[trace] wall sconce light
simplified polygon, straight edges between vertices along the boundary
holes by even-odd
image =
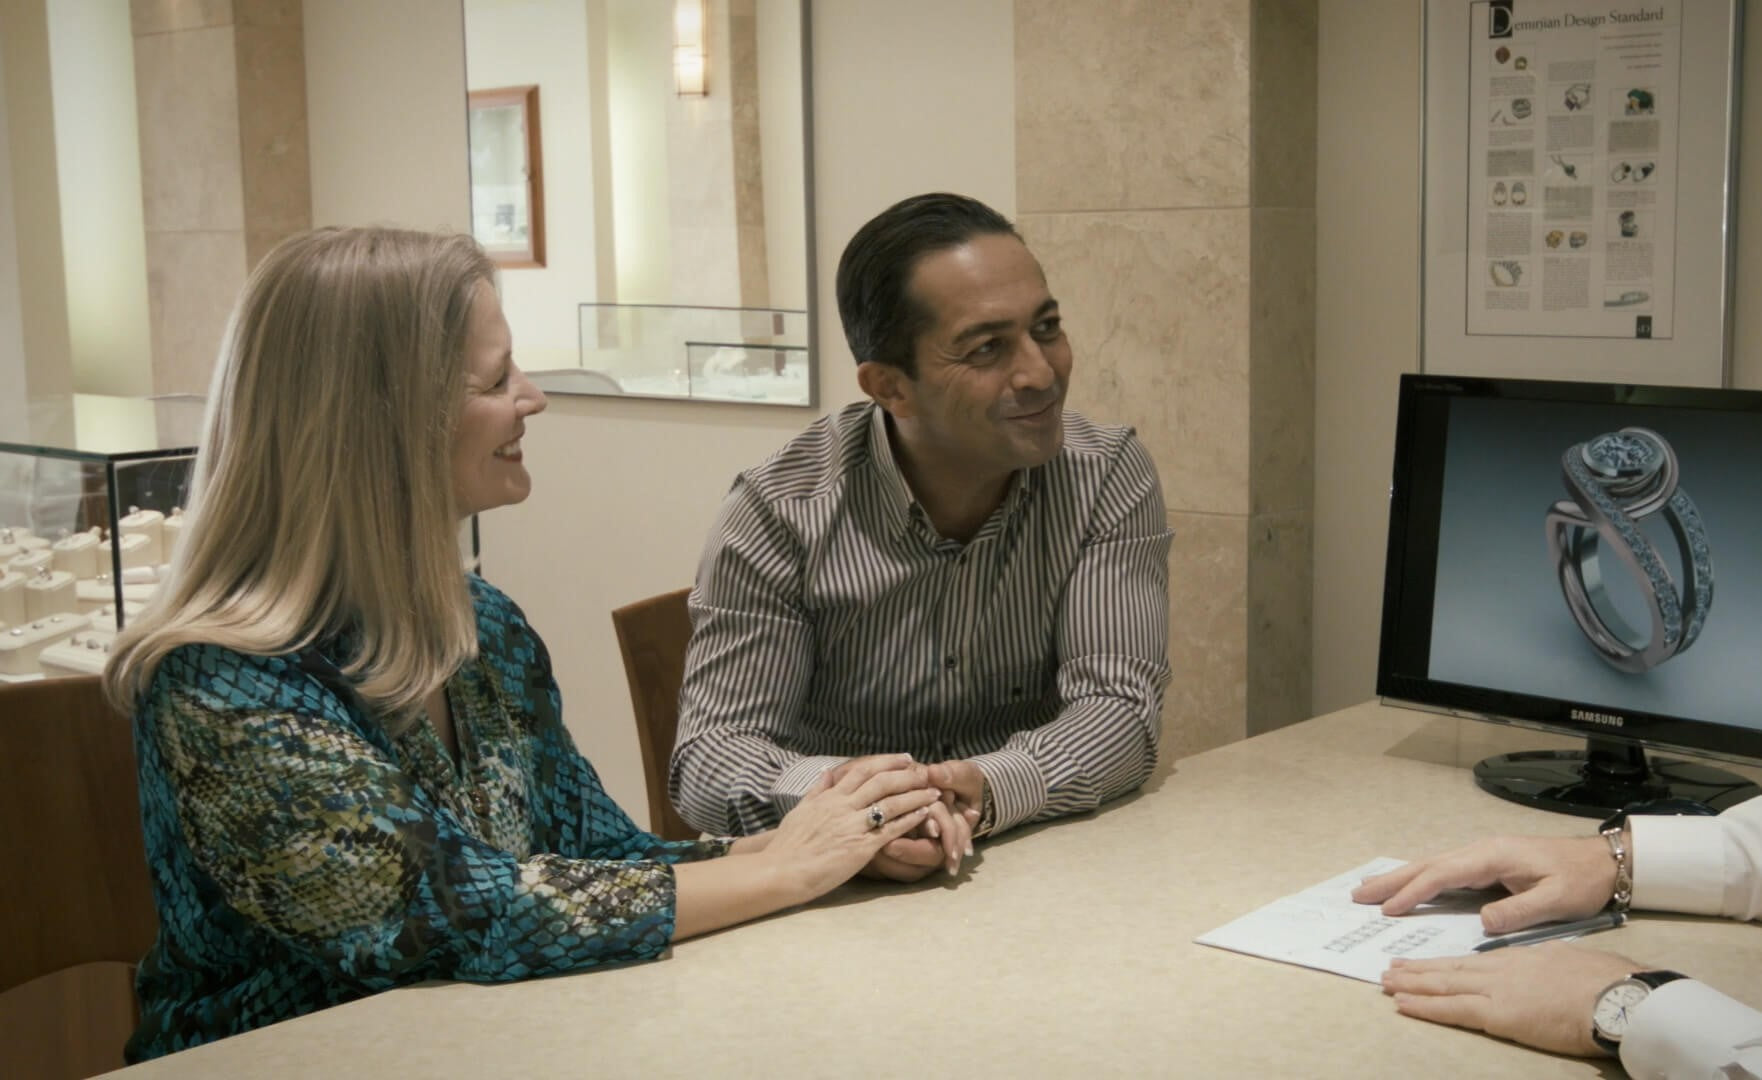
[[[705,36],[705,0],[675,0],[675,29],[674,68],[677,94],[682,97],[707,96]]]

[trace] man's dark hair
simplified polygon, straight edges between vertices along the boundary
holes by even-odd
[[[950,193],[931,193],[912,197],[894,204],[861,227],[845,247],[836,274],[837,303],[847,341],[858,363],[875,360],[901,369],[908,377],[916,378],[915,343],[934,316],[908,288],[914,268],[922,256],[963,245],[979,235],[1006,234],[1022,239],[1008,218],[976,200]]]

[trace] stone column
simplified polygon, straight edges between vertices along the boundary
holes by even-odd
[[[60,219],[60,192],[55,148],[48,20],[43,0],[0,0],[0,109],[4,109],[6,147],[0,163],[6,170],[0,196],[6,198],[5,216],[17,262],[3,275],[13,292],[0,303],[0,313],[8,316],[4,341],[8,354],[0,359],[0,393],[8,397],[3,418],[12,437],[54,444],[70,443],[74,436],[71,412],[64,400],[73,390],[70,340]]]
[[[301,0],[132,0],[155,393],[205,393],[229,311],[251,268],[277,241],[311,226]]]
[[[1165,0],[1075,5],[1053,0],[1015,0],[1018,222],[1061,303],[1076,355],[1070,405],[1097,420],[1133,425],[1158,464],[1175,539],[1171,560],[1171,683],[1164,710],[1165,756],[1177,758],[1309,716],[1313,432],[1315,0]]]
[[[706,92],[704,97],[674,97],[670,65],[667,86],[669,208],[672,255],[672,303],[729,306],[766,307],[770,302],[764,216],[764,181],[761,155],[757,35],[754,0],[705,0]]]

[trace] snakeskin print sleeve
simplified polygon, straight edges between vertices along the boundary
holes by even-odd
[[[726,854],[732,841],[726,837],[692,841],[665,841],[639,828],[606,793],[592,764],[578,752],[561,718],[561,701],[548,649],[527,621],[523,611],[504,594],[474,577],[471,583],[478,608],[483,660],[493,675],[495,689],[525,730],[538,773],[534,787],[550,796],[532,807],[536,848],[584,858],[652,859],[672,863],[701,860]]]
[[[296,656],[253,656],[210,645],[184,645],[165,658],[134,713],[142,823],[161,930],[136,974],[142,1021],[124,1056],[136,1062],[391,988],[437,978],[505,981],[657,956],[673,934],[675,881],[671,864],[726,853],[727,841],[667,843],[638,828],[608,795],[564,728],[549,656],[517,608],[500,591],[472,578],[480,651],[444,687],[459,750],[445,748],[430,724],[389,724],[365,706],[321,648]],[[344,656],[346,641],[326,646]]]
[[[212,694],[232,654],[208,646],[182,649],[163,664],[160,685],[202,688],[165,692],[140,731],[145,801],[164,800],[177,821],[196,868],[248,922],[363,989],[381,989],[419,977],[499,981],[563,971],[597,963],[650,957],[665,949],[673,924],[673,875],[665,862],[628,858],[584,859],[548,852],[519,857],[482,840],[418,785],[328,700],[289,682],[273,687],[273,697],[310,696],[305,703],[276,701],[261,709],[217,708]],[[237,670],[240,696],[253,697],[249,668]]]

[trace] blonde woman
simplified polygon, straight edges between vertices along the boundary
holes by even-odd
[[[489,262],[469,238],[377,229],[321,230],[283,243],[254,272],[234,313],[215,380],[186,534],[164,593],[124,633],[105,679],[111,695],[135,716],[144,828],[161,930],[137,977],[143,1015],[128,1056],[137,1061],[426,978],[497,982],[655,956],[673,941],[805,902],[846,881],[884,845],[944,811],[920,767],[901,757],[862,764],[834,782],[828,775],[771,834],[671,844],[635,828],[570,742],[546,648],[507,596],[461,571],[454,538],[460,518],[527,497],[520,437],[546,400],[515,365]]]

